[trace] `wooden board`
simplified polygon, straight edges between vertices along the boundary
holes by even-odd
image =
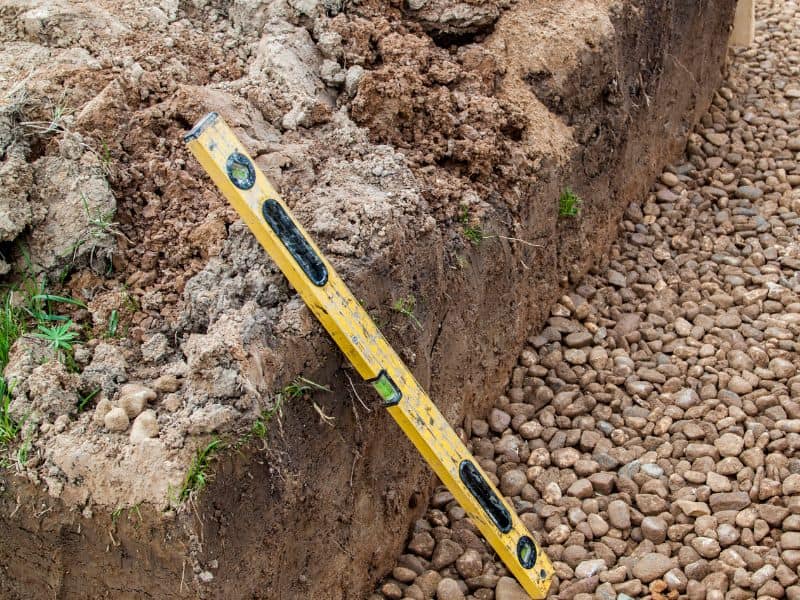
[[[755,0],[738,0],[734,20],[733,28],[730,39],[730,45],[745,47],[749,46],[754,42],[755,26]]]

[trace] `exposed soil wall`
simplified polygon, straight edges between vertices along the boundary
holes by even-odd
[[[21,386],[14,402],[42,413],[33,446],[35,461],[0,473],[1,593],[8,598],[89,597],[363,598],[401,550],[410,524],[425,504],[433,478],[429,470],[355,375],[181,146],[179,133],[206,110],[217,109],[228,119],[410,365],[452,424],[486,409],[501,391],[525,337],[543,322],[553,301],[607,249],[625,206],[643,196],[652,178],[680,149],[720,78],[734,2],[444,2],[396,3],[293,2],[180,3],[90,10],[80,3],[59,5],[45,19],[36,3],[0,3],[4,43],[37,68],[34,88],[49,96],[63,84],[86,89],[71,101],[82,108],[69,130],[88,148],[107,148],[120,167],[106,173],[116,204],[116,252],[103,240],[101,257],[112,256],[113,274],[93,271],[91,251],[66,282],[67,291],[86,299],[95,333],[106,327],[112,307],[119,306],[130,332],[125,340],[89,340],[80,354],[81,382],[101,386],[95,414],[47,414],[35,397],[36,386]],[[165,491],[179,484],[195,450],[215,434],[235,439],[270,402],[271,393],[300,373],[333,389],[313,399],[336,425],[324,425],[308,399],[287,404],[270,428],[268,448],[257,442],[224,454],[206,491],[178,509],[165,506]],[[109,427],[99,407],[124,404],[125,381],[153,388],[157,433],[145,441]],[[103,169],[96,151],[76,153],[51,136],[13,145],[20,166],[52,156]],[[580,218],[558,218],[557,197],[568,186],[584,199]],[[395,299],[413,297],[420,326],[389,308]],[[8,365],[23,380],[47,375],[19,358]],[[9,238],[35,234],[40,216],[13,228]],[[465,239],[463,221],[486,232],[479,246]],[[80,48],[89,48],[78,69],[62,67]],[[93,22],[99,41],[89,39],[74,23]],[[44,71],[37,52],[64,59]],[[117,44],[122,60],[107,51],[108,43]],[[150,18],[152,34],[136,18]],[[136,301],[125,311],[124,293]],[[62,268],[56,259],[41,269]],[[62,394],[78,393],[63,383]],[[23,194],[14,201],[36,203]]]

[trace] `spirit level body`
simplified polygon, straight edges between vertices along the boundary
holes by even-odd
[[[441,480],[448,488],[526,591],[534,598],[545,598],[553,572],[550,561],[530,536],[517,515],[507,504],[411,373],[380,332],[372,320],[289,210],[275,190],[254,163],[231,130],[216,113],[210,113],[184,137],[189,148],[271,257],[363,378],[373,383],[389,412]]]

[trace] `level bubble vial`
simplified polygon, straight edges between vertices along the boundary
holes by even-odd
[[[226,168],[229,178],[234,185],[238,188],[244,190],[252,188],[255,182],[255,170],[253,165],[249,158],[238,152],[234,152],[227,158]]]
[[[386,405],[394,405],[398,403],[402,395],[400,391],[388,375],[385,370],[380,373],[376,379],[371,382],[374,388],[382,399],[385,406]]]

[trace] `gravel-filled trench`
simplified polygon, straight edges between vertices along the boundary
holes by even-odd
[[[645,199],[627,208],[621,237],[598,267],[554,307],[544,329],[528,338],[506,390],[489,414],[466,420],[462,431],[471,450],[554,561],[556,573],[550,596],[579,600],[800,598],[800,375],[797,337],[800,327],[800,10],[795,2],[761,3],[754,47],[734,52],[730,73],[686,147],[685,156],[664,171]],[[416,521],[405,552],[371,599],[514,600],[527,598],[445,488],[438,489],[423,519]]]

